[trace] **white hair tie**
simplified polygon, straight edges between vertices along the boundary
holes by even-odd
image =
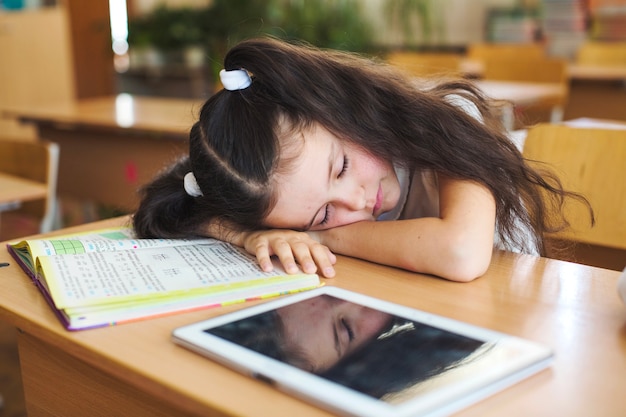
[[[220,79],[222,84],[226,90],[232,91],[241,90],[246,88],[250,86],[252,81],[247,71],[242,69],[234,70],[229,70],[229,71],[222,69],[220,72]]]
[[[202,192],[193,173],[194,172],[188,172],[184,177],[184,188],[187,194],[192,197],[197,197],[204,196]]]

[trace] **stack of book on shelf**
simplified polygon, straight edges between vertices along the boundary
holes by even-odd
[[[7,249],[37,286],[65,327],[72,330],[106,326],[153,317],[269,297],[314,288],[321,284],[316,274],[286,274],[278,264],[272,272],[262,272],[254,258],[242,249],[225,242],[213,239],[136,239],[130,228],[119,227],[46,239],[25,240],[8,244]]]
[[[566,59],[573,59],[579,47],[587,38],[587,13],[585,0],[542,0],[541,6],[542,14],[542,28],[543,36],[546,41],[546,48],[548,55],[555,57],[560,57]]]
[[[591,10],[591,36],[593,40],[611,42],[626,42],[626,3],[619,4],[616,0],[613,4],[599,5]]]

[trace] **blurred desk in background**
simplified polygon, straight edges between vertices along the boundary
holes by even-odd
[[[565,111],[565,118],[569,119],[585,117],[626,121],[626,65],[609,66],[599,65],[573,64],[568,67],[570,80],[570,96]]]
[[[626,121],[626,65],[596,65],[571,63],[568,65],[569,93],[567,103],[564,110],[564,120],[583,117],[601,118]],[[463,74],[470,78],[478,79],[482,78],[484,71],[484,64],[477,60],[466,59],[462,61],[460,69]]]
[[[579,118],[575,119],[571,119],[563,122],[563,124],[570,127],[596,129],[613,129],[626,130],[626,121],[620,121],[604,119],[586,118]]]
[[[0,110],[4,115],[35,126],[40,139],[47,139],[58,143],[60,147],[58,193],[61,198],[65,196],[91,201],[128,212],[136,207],[138,200],[136,193],[139,187],[150,180],[157,172],[182,155],[186,154],[188,133],[202,104],[199,100],[144,97],[122,94],[117,96],[88,99],[65,105],[21,108],[5,108]]]
[[[550,104],[562,100],[567,93],[565,88],[561,84],[555,83],[544,83],[532,82],[510,81],[482,80],[478,80],[474,82],[481,90],[485,94],[492,99],[508,101],[517,106],[529,106],[540,103],[546,103]]]
[[[515,126],[515,117],[514,112],[515,108],[532,108],[533,106],[550,107],[558,108],[567,96],[567,88],[561,84],[557,83],[546,83],[514,81],[484,80],[473,81],[483,93],[491,99],[508,102],[512,105],[504,107],[502,116],[505,127],[509,130],[513,130]]]
[[[626,80],[626,65],[597,65],[585,64],[569,63],[567,67],[569,80]],[[459,69],[464,75],[470,78],[482,78],[485,71],[484,64],[480,60],[470,59],[462,59]]]
[[[611,66],[607,65],[569,64],[568,69],[568,73],[570,80],[597,80],[618,81],[622,81],[626,82],[626,65],[615,65]]]
[[[47,198],[48,186],[45,184],[14,176],[0,172],[0,212],[17,208],[25,201]]]

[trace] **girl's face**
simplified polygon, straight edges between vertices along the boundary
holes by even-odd
[[[305,354],[313,371],[320,372],[328,369],[345,357],[352,353],[376,336],[390,323],[392,316],[383,312],[327,296],[321,296],[283,307],[277,310],[284,327],[285,341],[289,347]]]
[[[267,226],[275,228],[286,228],[304,230],[322,230],[365,220],[374,220],[379,216],[395,207],[400,197],[400,186],[392,164],[375,157],[356,145],[342,141],[319,124],[315,124],[310,128],[302,131],[303,146],[296,147],[299,155],[289,155],[289,149],[284,157],[291,158],[290,167],[283,173],[277,174],[276,182],[277,202],[265,221]]]

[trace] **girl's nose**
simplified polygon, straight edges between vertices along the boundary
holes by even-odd
[[[366,204],[365,191],[362,187],[355,187],[349,190],[347,189],[342,191],[339,196],[339,199],[344,206],[349,209],[353,211],[357,211],[362,210],[366,208]]]

